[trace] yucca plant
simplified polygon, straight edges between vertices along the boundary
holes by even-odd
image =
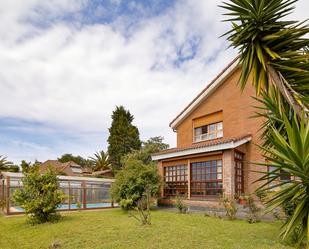
[[[267,135],[273,146],[269,147],[261,146],[261,149],[265,152],[265,156],[267,163],[259,165],[271,166],[273,170],[267,172],[258,180],[265,182],[258,190],[273,192],[270,197],[266,202],[267,212],[290,203],[294,204],[294,210],[283,225],[281,234],[283,238],[296,234],[299,243],[309,238],[309,155],[309,124],[303,117],[300,122],[295,114],[290,121],[283,113],[283,124],[282,128],[287,132],[283,136],[278,129],[274,127],[270,127]],[[291,176],[289,180],[280,181],[282,174]],[[309,248],[309,241],[307,241],[307,248]]]
[[[241,71],[239,82],[242,90],[248,82],[251,76],[257,95],[256,99],[260,103],[257,107],[257,116],[263,117],[264,122],[261,128],[263,132],[261,149],[265,152],[267,163],[263,165],[272,167],[276,169],[270,172],[266,170],[260,180],[263,184],[259,190],[268,191],[275,189],[279,191],[271,196],[266,203],[267,209],[271,210],[291,202],[295,206],[283,227],[281,235],[285,238],[292,234],[298,234],[299,243],[309,238],[308,226],[309,204],[309,167],[308,163],[309,157],[308,118],[309,88],[309,55],[308,50],[309,40],[306,36],[309,30],[306,22],[288,21],[281,19],[291,13],[294,7],[295,0],[231,0],[220,6],[229,11],[225,14],[231,17],[224,21],[232,21],[232,29],[225,34],[233,47],[239,50],[239,60]],[[285,181],[280,181],[282,174],[289,174],[292,179]],[[309,249],[309,242],[306,247]]]
[[[282,18],[290,14],[294,7],[295,0],[231,0],[228,2],[224,2],[223,8],[229,11],[226,15],[231,17],[224,21],[232,21],[232,29],[223,35],[227,35],[232,47],[237,48],[239,52],[239,62],[241,66],[241,76],[239,82],[242,89],[244,88],[251,74],[258,94],[263,90],[267,92],[271,83],[275,85],[289,105],[292,107],[300,118],[304,109],[308,112],[309,92],[309,56],[308,52],[309,40],[304,36],[308,33],[309,29],[305,22],[289,21],[282,20]]]
[[[111,163],[110,165],[108,153],[106,153],[102,150],[103,151],[96,152],[94,155],[94,157],[90,157],[90,160],[93,166],[93,170],[96,171],[110,169],[111,167]]]
[[[268,91],[262,91],[259,97],[253,97],[256,101],[257,105],[253,106],[256,108],[256,114],[251,118],[262,118],[264,121],[260,127],[261,131],[261,141],[263,142],[263,146],[267,147],[272,146],[272,142],[270,138],[269,133],[272,128],[276,128],[285,138],[286,136],[286,131],[284,128],[283,114],[287,116],[290,121],[293,115],[293,109],[283,98],[279,91],[276,90],[276,87],[271,85]]]

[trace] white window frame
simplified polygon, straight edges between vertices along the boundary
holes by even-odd
[[[197,127],[196,126],[193,130],[194,140],[194,142],[199,142],[216,139],[218,138],[222,138],[223,136],[223,122],[221,121],[222,122],[218,122],[205,125],[204,126],[208,126],[207,131],[208,129],[208,132],[203,134],[197,135],[195,135],[196,131],[196,129],[200,128],[204,127],[203,126]],[[212,125],[216,125],[216,129],[213,131],[209,132],[209,127]],[[219,131],[217,128],[221,123],[221,128]]]

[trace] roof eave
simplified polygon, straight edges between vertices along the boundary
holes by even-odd
[[[195,100],[194,100],[176,117],[169,125],[172,129],[176,129],[179,124],[198,106],[201,102],[211,94],[223,83],[225,79],[229,76],[236,70],[239,63],[239,60],[237,56],[217,77],[216,77],[214,81],[209,84],[198,96]]]
[[[236,148],[241,145],[246,143],[252,140],[252,137],[250,136],[237,141],[233,141],[225,143],[213,145],[205,147],[194,148],[185,150],[168,153],[156,155],[152,155],[152,160],[155,161],[172,158],[186,156],[210,152],[219,151]]]

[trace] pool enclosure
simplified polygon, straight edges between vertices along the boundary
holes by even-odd
[[[59,183],[59,188],[64,192],[65,196],[62,203],[58,208],[61,211],[88,209],[110,208],[118,206],[116,205],[111,198],[110,191],[111,186],[114,180],[113,179],[67,176],[57,176]],[[15,190],[23,187],[22,181],[23,175],[22,173],[1,172],[0,175],[0,201],[2,212],[8,215],[13,214],[23,213],[24,210],[14,202],[12,197]]]

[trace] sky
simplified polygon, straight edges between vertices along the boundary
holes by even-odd
[[[65,153],[70,153],[86,157],[91,156],[97,151],[107,149],[108,129],[111,123],[111,114],[116,106],[122,105],[134,115],[134,124],[138,127],[142,141],[154,136],[164,136],[165,142],[175,147],[176,137],[168,124],[238,53],[231,49],[222,34],[230,28],[230,24],[223,22],[222,10],[218,6],[222,1],[210,0],[49,0],[11,0],[0,2],[0,155],[5,155],[13,162],[55,159]],[[301,0],[296,5],[296,9],[291,17],[300,21],[308,18],[309,1]]]

